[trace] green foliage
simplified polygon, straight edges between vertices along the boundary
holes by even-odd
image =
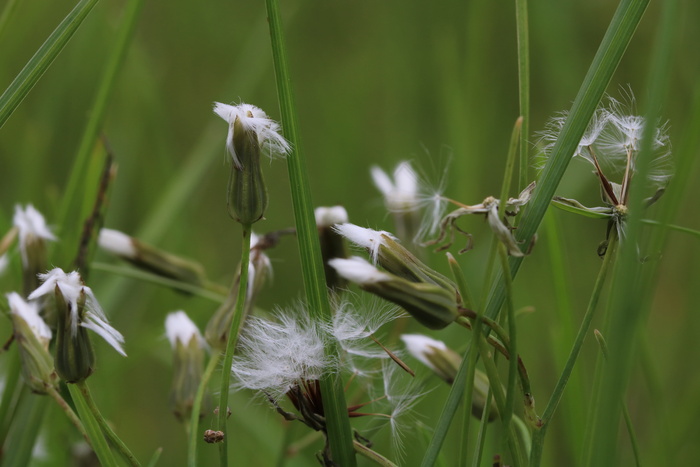
[[[207,281],[201,288],[140,272],[98,251],[89,283],[113,324],[126,337],[126,359],[95,338],[96,368],[88,383],[99,410],[137,459],[148,460],[162,446],[158,465],[184,465],[191,436],[170,412],[171,353],[162,328],[167,312],[184,308],[202,330],[221,302],[241,257],[240,226],[229,218],[226,207],[227,160],[224,125],[211,111],[213,101],[256,104],[282,124],[296,151],[285,163],[263,164],[270,205],[254,229],[260,234],[297,226],[299,239],[283,236],[269,253],[276,273],[258,300],[256,314],[306,298],[314,313],[329,314],[315,246],[312,206],[344,204],[353,223],[391,231],[393,227],[368,174],[372,164],[388,167],[408,158],[434,183],[444,176],[447,197],[471,205],[501,193],[513,122],[525,111],[520,157],[538,153],[536,132],[555,112],[571,108],[571,119],[546,168],[537,173],[531,156],[514,169],[511,197],[538,174],[537,190],[518,220],[517,239],[539,236],[529,257],[512,259],[512,311],[531,305],[536,313],[518,316],[517,351],[525,360],[537,406],[551,428],[532,442],[542,442],[541,465],[630,465],[637,461],[625,429],[615,422],[625,400],[642,465],[676,465],[700,457],[700,449],[693,444],[700,378],[690,364],[700,356],[696,342],[700,320],[692,309],[698,298],[699,225],[695,200],[700,196],[696,158],[700,135],[700,65],[685,44],[698,43],[700,6],[692,0],[675,1],[675,20],[667,24],[666,2],[623,0],[619,2],[528,2],[450,1],[429,10],[422,4],[284,2],[275,23],[286,39],[287,69],[279,70],[279,48],[271,48],[265,4],[257,1],[196,6],[191,2],[45,2],[40,9],[9,0],[0,14],[0,155],[0,239],[10,228],[14,203],[34,203],[60,238],[51,251],[50,264],[68,269],[75,258],[86,218],[92,211],[107,151],[119,166],[107,192],[105,216],[95,221],[205,265]],[[580,216],[571,204],[547,212],[552,195],[575,199],[585,206],[599,206],[598,180],[569,156],[604,92],[619,98],[628,83],[638,97],[636,113],[669,122],[677,175],[658,202],[631,221],[631,243],[623,244],[605,283],[594,285],[601,263],[596,251],[608,221]],[[406,431],[404,466],[444,459],[443,465],[470,464],[475,448],[483,449],[481,465],[492,465],[495,453],[509,463],[523,407],[517,388],[508,384],[508,362],[500,358],[488,370],[505,384],[495,398],[514,418],[509,428],[484,423],[484,442],[477,441],[479,421],[449,424],[452,414],[461,414],[461,393],[419,371],[416,379],[433,388],[416,407],[421,423],[436,431]],[[65,465],[65,446],[83,439],[52,401],[23,389],[14,349],[0,354],[0,372],[7,379],[0,403],[0,433],[5,444],[0,465],[26,465],[37,437],[47,453],[27,465]],[[230,393],[231,465],[275,465],[290,442],[303,447],[283,465],[312,466],[323,443],[293,421],[288,427],[266,403],[251,403],[252,393],[243,391]],[[458,257],[462,295],[488,299],[470,305],[495,320],[506,297],[500,261],[491,266],[489,225],[469,216],[458,225],[474,235],[474,249]],[[587,333],[579,336],[580,352],[566,389],[557,384],[592,295],[600,303]],[[351,425],[376,442],[372,449],[396,462],[387,430],[374,431],[372,423],[354,418]],[[463,353],[473,334],[452,324],[430,334]],[[0,293],[21,289],[20,255],[11,248],[9,269],[0,278]],[[101,429],[75,387],[70,389],[87,432],[98,437]],[[451,272],[443,256],[425,249],[416,256],[443,275]],[[217,465],[217,446],[199,444],[197,465]],[[599,349],[591,333],[601,328],[611,355],[596,372]],[[352,388],[333,405],[336,418],[353,399]],[[105,463],[118,452],[104,440],[96,447]],[[276,83],[292,81],[295,99],[276,92]],[[473,381],[465,364],[455,379],[455,388]],[[200,421],[200,429],[216,429],[216,415],[208,414]],[[11,320],[1,319],[0,338],[10,337]],[[415,321],[407,321],[408,332],[425,332]],[[466,361],[484,363],[472,347]],[[219,392],[218,367],[209,389]],[[347,427],[337,423],[334,432],[348,435]],[[595,434],[584,440],[587,421]],[[344,380],[326,386],[343,388]]]

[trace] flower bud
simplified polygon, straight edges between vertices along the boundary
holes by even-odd
[[[42,214],[30,204],[23,210],[19,205],[15,206],[15,213],[13,219],[14,226],[19,230],[19,242],[22,261],[24,292],[25,296],[35,289],[39,286],[37,275],[47,269],[47,260],[46,241],[56,241],[56,238],[49,229]]]
[[[228,212],[233,219],[245,225],[249,225],[263,218],[268,201],[267,193],[260,164],[261,153],[272,157],[286,155],[291,149],[289,144],[279,133],[279,125],[268,117],[261,109],[246,103],[235,106],[219,103],[215,103],[214,111],[229,124],[227,148],[232,158],[232,167],[228,185]]]
[[[33,392],[43,394],[47,388],[56,385],[56,375],[54,368],[53,360],[48,351],[48,347],[51,337],[51,331],[39,315],[36,304],[32,302],[25,302],[19,294],[14,293],[7,294],[14,330],[14,339],[17,344],[21,361],[23,378]]]
[[[139,268],[167,278],[194,285],[201,286],[205,281],[205,274],[202,266],[198,263],[176,256],[147,244],[116,230],[103,228],[100,232],[98,242],[100,248],[115,255]]]
[[[449,384],[453,383],[463,358],[454,351],[446,346],[444,342],[419,334],[404,334],[400,337],[404,342],[409,353],[429,368],[438,376]],[[472,396],[472,413],[474,417],[481,419],[486,403],[489,386],[488,377],[476,368],[474,382],[474,390]],[[492,398],[488,421],[494,421],[498,416],[498,410],[495,402]]]
[[[108,324],[107,319],[91,289],[84,285],[78,272],[74,271],[67,274],[60,268],[55,268],[47,273],[38,275],[44,283],[28,296],[32,300],[47,295],[53,295],[57,324],[55,367],[59,376],[69,383],[84,381],[94,371],[95,361],[94,352],[87,331],[89,329],[96,333],[121,354],[126,356],[121,344],[125,341],[118,331]]]
[[[170,399],[173,412],[180,422],[187,422],[190,418],[195,397],[203,374],[204,356],[204,341],[197,327],[182,310],[168,314],[165,323],[166,333],[173,349],[174,363],[174,373]],[[204,408],[199,416],[203,416]]]
[[[58,375],[68,383],[76,383],[84,380],[93,373],[95,364],[95,357],[93,348],[86,329],[80,325],[74,329],[72,315],[80,316],[83,312],[86,301],[86,294],[81,289],[77,304],[77,309],[73,310],[73,304],[65,299],[60,287],[56,284],[55,291],[57,314],[57,327],[55,367]]]
[[[233,124],[234,128],[233,144],[241,165],[240,167],[232,164],[228,187],[228,200],[227,204],[229,215],[235,220],[245,225],[249,225],[261,219],[264,215],[268,202],[268,196],[260,164],[260,147],[255,134],[252,129],[245,129],[239,118],[236,118]]]
[[[400,306],[404,309],[423,325],[431,329],[442,329],[454,321],[459,315],[456,294],[432,283],[422,282],[412,282],[392,274],[381,272],[364,259],[357,257],[347,259],[333,259],[328,263],[336,269],[341,276],[357,284],[364,290],[379,296]]]
[[[363,228],[353,224],[347,223],[335,227],[336,231],[352,242],[367,249],[375,262],[380,265],[390,273],[412,282],[421,283],[428,283],[436,285],[455,295],[457,301],[461,304],[461,299],[452,281],[423,263],[409,251],[405,248],[388,232]]]
[[[327,287],[333,290],[343,289],[347,284],[347,280],[339,276],[335,269],[328,265],[328,261],[333,258],[347,258],[346,246],[342,236],[335,230],[331,228],[335,225],[348,222],[348,215],[344,207],[340,206],[333,207],[319,207],[315,209],[315,218],[318,231],[321,250]]]

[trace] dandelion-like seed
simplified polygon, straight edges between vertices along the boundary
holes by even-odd
[[[608,234],[599,248],[599,255],[605,255],[610,231],[614,226],[618,237],[622,240],[625,236],[624,223],[627,216],[630,186],[637,172],[637,159],[640,149],[640,142],[647,123],[642,116],[628,114],[626,106],[609,96],[605,106],[597,109],[573,156],[582,158],[591,164],[599,181],[604,207],[586,207],[576,200],[558,197],[554,198],[554,204],[561,208],[591,217],[607,218],[609,221]],[[650,130],[653,134],[651,145],[652,156],[646,182],[655,192],[644,203],[648,206],[657,201],[662,194],[672,174],[671,154],[667,123],[662,123]],[[540,133],[545,158],[550,155],[568,115],[564,112],[548,122],[544,132]],[[633,107],[634,99],[630,94],[630,107]]]
[[[378,371],[357,372],[357,359],[367,359],[367,367],[371,366],[370,362],[389,361],[386,354],[382,356],[368,347],[372,336],[381,326],[397,316],[395,312],[380,315],[373,313],[379,309],[366,310],[365,314],[352,315],[357,312],[354,306],[345,301],[337,304],[335,319],[331,321],[321,321],[310,317],[307,309],[302,305],[292,310],[281,310],[276,313],[274,321],[255,317],[249,319],[241,337],[239,351],[233,362],[231,370],[236,380],[235,387],[260,391],[282,416],[288,420],[299,420],[314,430],[326,433],[326,426],[320,380],[326,375],[347,373],[364,378],[372,378]],[[386,414],[360,412],[360,409],[370,404],[391,400],[390,408],[397,412],[406,411],[396,407],[402,405],[395,395],[394,386],[391,394],[382,394],[380,398],[346,407],[349,418],[364,416],[394,417]],[[340,356],[330,356],[325,354],[326,343],[332,340],[344,351]],[[281,407],[284,398],[294,407],[294,412],[289,412]],[[328,445],[323,455],[329,459]]]

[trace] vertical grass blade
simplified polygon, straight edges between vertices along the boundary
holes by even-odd
[[[566,123],[541,175],[538,185],[517,232],[519,240],[529,241],[537,231],[548,206],[592,115],[613,75],[649,3],[649,0],[622,0],[617,9],[574,102]],[[423,466],[433,465],[440,446],[454,415],[454,410],[443,410],[430,446],[423,460]],[[486,306],[485,315],[493,319],[498,313],[505,300],[505,281],[500,271],[493,282]],[[456,407],[464,391],[464,383],[455,381],[450,391],[445,407]],[[516,275],[522,262],[522,258],[510,258],[511,275]]]
[[[66,45],[98,1],[99,0],[81,0],[51,34],[0,97],[0,128],[1,128]]]
[[[640,324],[644,321],[648,288],[644,287],[644,277],[652,272],[657,261],[640,266],[639,249],[644,201],[644,183],[650,168],[655,127],[668,85],[669,63],[673,42],[673,32],[677,25],[678,1],[667,0],[663,5],[659,31],[650,66],[649,91],[649,100],[645,117],[646,122],[637,159],[636,174],[630,191],[629,216],[626,228],[626,239],[621,246],[618,266],[614,280],[615,287],[611,295],[610,326],[605,333],[609,351],[609,361],[603,368],[600,401],[596,409],[599,415],[593,428],[593,437],[591,465],[602,467],[616,465],[617,442],[620,412],[620,401],[626,388]]]
[[[327,293],[319,242],[316,228],[305,157],[301,147],[290,75],[288,70],[281,19],[277,0],[266,0],[272,45],[274,64],[284,132],[287,139],[291,142],[293,150],[287,160],[291,190],[306,296],[311,311],[324,318],[331,318],[331,312]],[[343,390],[340,378],[335,375],[329,375],[320,380],[329,441],[334,462],[344,467],[356,465],[351,432]],[[325,351],[330,354],[337,354],[336,344],[331,341]]]

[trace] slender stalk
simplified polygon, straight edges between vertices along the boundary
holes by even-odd
[[[220,389],[220,395],[218,409],[218,430],[224,433],[223,442],[219,444],[220,466],[224,467],[228,465],[228,453],[227,453],[229,434],[227,433],[226,424],[228,417],[228,399],[230,388],[231,367],[235,349],[243,319],[245,301],[247,294],[248,275],[250,256],[250,245],[251,225],[242,225],[242,249],[239,288],[227,341],[226,350],[224,356]]]
[[[141,466],[136,458],[121,439],[117,436],[101,414],[91,395],[91,394],[85,380],[76,384],[84,398],[85,403],[99,425],[107,439],[117,450],[122,457],[131,465],[135,467]]]
[[[498,370],[493,359],[489,358],[490,348],[483,336],[478,342],[479,351],[487,374],[489,379],[489,384],[498,408],[503,428],[507,434],[507,442],[513,458],[513,462],[516,467],[526,465],[526,457],[523,450],[523,447],[511,421],[506,424],[505,420],[506,398],[498,374]]]
[[[216,351],[211,357],[203,375],[193,401],[192,411],[189,424],[188,451],[188,467],[196,467],[197,463],[197,442],[200,438],[199,431],[199,422],[202,403],[207,386],[221,358],[222,354]]]
[[[97,270],[134,279],[139,281],[146,282],[174,289],[200,297],[219,304],[223,303],[226,299],[226,292],[221,285],[213,283],[206,283],[203,287],[164,277],[131,267],[114,265],[100,262],[92,262],[90,268]]]
[[[68,404],[53,386],[47,386],[46,389],[47,394],[56,401],[59,406],[64,412],[70,421],[77,429],[88,443],[90,445],[90,439],[83,426],[79,418]]]
[[[465,441],[460,444],[460,467],[466,467],[468,463],[468,443],[471,418],[471,414],[470,409],[472,405],[476,358],[476,349],[470,346],[465,357],[473,360],[467,367],[471,370],[467,372],[463,402],[464,406],[462,424],[462,432],[460,438]],[[453,255],[447,252],[448,262],[454,279],[466,307],[473,306],[473,299],[463,272]],[[481,329],[480,315],[478,315],[474,324],[473,338],[479,338]],[[483,409],[482,418],[487,417],[487,408]]]
[[[354,448],[357,453],[370,460],[376,464],[385,467],[397,467],[395,463],[386,458],[375,451],[364,445],[356,440],[354,440],[353,443]]]
[[[118,465],[108,445],[104,435],[99,425],[90,409],[83,393],[78,384],[67,384],[68,388],[84,427],[90,439],[92,447],[102,466],[107,467],[116,467]]]
[[[509,269],[507,253],[505,246],[502,244],[499,245],[499,253],[506,283],[506,306],[508,326],[509,346],[508,350],[510,354],[506,398],[504,412],[501,416],[505,427],[510,426],[513,414],[515,395],[515,387],[518,370],[518,356],[516,342],[516,328],[515,315],[512,297],[512,279]]]
[[[331,319],[331,312],[324,274],[321,254],[307,172],[305,156],[301,148],[296,111],[288,66],[278,0],[266,0],[276,80],[285,135],[292,145],[293,151],[287,159],[292,197],[306,296],[311,311],[323,319]],[[320,380],[328,440],[333,461],[344,467],[352,467],[356,465],[355,454],[343,388],[342,379],[337,375],[329,373]],[[329,339],[325,350],[328,355],[338,355],[338,350],[334,341]]]
[[[490,387],[485,400],[485,405],[475,446],[472,467],[478,467],[481,465],[481,461],[485,445],[486,435],[488,429],[489,423],[488,419],[493,397],[492,391]],[[473,353],[477,353],[475,350]]]
[[[545,436],[553,415],[561,399],[582,347],[596,309],[605,281],[606,277],[616,253],[617,237],[615,229],[613,229],[606,254],[600,269],[583,319],[565,366],[542,416],[542,427],[533,435],[530,459],[530,467],[536,467],[540,465]]]

